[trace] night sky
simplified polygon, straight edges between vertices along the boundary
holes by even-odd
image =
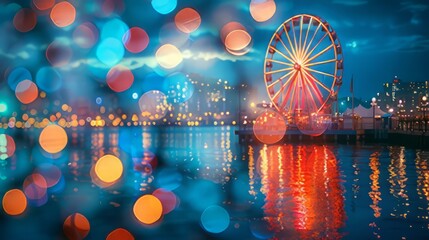
[[[271,36],[280,24],[296,14],[307,13],[319,16],[328,21],[337,33],[344,50],[344,80],[339,97],[350,96],[350,79],[354,74],[355,84],[355,96],[368,99],[381,89],[381,83],[393,80],[395,75],[404,81],[420,81],[429,80],[429,71],[427,58],[429,51],[429,2],[425,0],[393,0],[385,1],[345,0],[324,0],[276,1],[277,10],[272,18],[265,22],[256,22],[249,13],[249,1],[237,0],[187,1],[179,0],[176,7],[169,14],[161,14],[155,10],[150,1],[133,0],[115,1],[68,1],[76,7],[76,19],[70,26],[63,28],[56,27],[49,17],[49,11],[39,11],[35,28],[28,32],[20,32],[15,29],[12,20],[21,7],[34,8],[31,1],[18,1],[0,4],[0,93],[2,98],[14,101],[14,93],[7,85],[7,75],[11,68],[24,67],[30,71],[34,80],[39,69],[50,65],[45,55],[48,45],[55,41],[71,47],[72,57],[66,65],[57,68],[62,80],[58,94],[66,100],[84,99],[93,102],[97,97],[112,91],[104,84],[102,76],[109,70],[96,62],[95,52],[98,42],[90,49],[81,49],[73,40],[73,33],[80,24],[87,22],[94,24],[100,30],[109,21],[116,18],[122,21],[129,27],[139,27],[145,30],[149,37],[149,46],[141,52],[134,54],[126,51],[121,62],[132,70],[135,78],[133,86],[125,92],[117,94],[123,99],[131,99],[133,93],[141,94],[153,84],[154,80],[149,77],[154,72],[162,78],[173,71],[185,73],[197,73],[205,78],[200,81],[227,80],[234,86],[240,82],[246,82],[258,89],[255,101],[268,100],[263,77],[263,66],[265,53]],[[252,38],[252,46],[249,52],[243,56],[233,56],[226,51],[219,36],[220,28],[230,21],[240,21]],[[157,49],[164,43],[172,43],[180,49],[184,58],[179,67],[167,72],[158,66],[154,56]],[[200,14],[202,22],[197,30],[188,35],[176,30],[174,23],[175,14],[185,7],[192,7]],[[107,2],[115,2],[109,8]]]

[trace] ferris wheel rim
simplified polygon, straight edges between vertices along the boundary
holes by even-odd
[[[327,21],[317,16],[309,14],[299,14],[289,18],[278,27],[272,36],[268,45],[264,61],[264,80],[267,92],[272,103],[279,112],[291,113],[291,107],[285,109],[284,100],[280,107],[276,100],[279,94],[282,94],[291,78],[297,77],[288,75],[295,75],[299,68],[301,83],[309,77],[312,83],[316,82],[327,91],[327,95],[322,102],[319,98],[320,105],[313,102],[318,113],[336,96],[341,85],[343,69],[342,65],[343,61],[342,49],[341,44],[335,32]],[[330,86],[325,86],[307,72],[314,72],[320,74],[325,74],[332,78],[333,80]],[[324,64],[327,63],[334,63],[332,74],[317,71],[310,68],[318,64]],[[312,61],[332,48],[333,50],[334,58],[327,61],[313,63]],[[328,47],[317,54],[312,56],[313,51],[325,37],[328,37],[330,43]],[[282,81],[284,77],[289,77],[286,83],[284,83],[274,96],[270,90],[277,81]],[[311,50],[309,49],[320,27],[325,34]],[[306,46],[309,32],[314,20],[317,22],[317,27],[308,45]],[[283,71],[290,71],[273,83],[272,74]],[[299,49],[293,49],[297,47],[296,30],[297,25],[294,25],[294,22],[299,24]],[[312,86],[312,90],[307,86],[310,95],[312,91],[316,92],[319,91],[319,97],[324,97],[320,92],[320,88],[316,86]],[[273,59],[276,52],[288,61],[281,62]],[[272,71],[273,63],[285,65],[283,69]],[[281,40],[282,34],[287,36],[290,48],[286,47],[285,43]],[[306,24],[307,29],[305,35],[304,45],[302,47],[303,24]],[[287,52],[279,52],[275,47],[281,43]],[[294,43],[293,44],[289,34],[290,29],[292,29]],[[304,58],[302,66],[296,64]],[[268,75],[271,79],[266,79]],[[302,48],[306,48],[304,52]],[[291,94],[288,91],[287,95]],[[302,51],[298,53],[295,51]]]

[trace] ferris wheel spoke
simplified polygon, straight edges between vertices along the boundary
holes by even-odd
[[[299,42],[299,46],[298,50],[299,54],[299,58],[302,58],[303,57],[302,52],[302,37],[303,21],[303,16],[301,16],[300,25],[300,29]]]
[[[313,91],[316,95],[318,101],[322,104],[323,102],[323,96],[320,90],[314,82],[308,78],[307,77],[308,73],[304,71],[304,73],[303,75],[305,80],[308,84],[305,85],[310,86]],[[309,76],[310,78],[312,77],[310,76]]]
[[[321,39],[320,37],[320,39],[316,45],[307,53],[306,54],[305,52],[304,59],[308,59],[314,51],[321,43],[328,34],[329,33],[325,33]],[[303,61],[306,62],[308,61]]]
[[[290,37],[285,24],[283,24],[283,28],[287,38],[292,51],[293,55],[295,58],[296,59],[297,54],[295,50]]]
[[[268,72],[264,73],[266,74],[273,74],[282,72],[289,71],[293,70],[295,68],[285,68],[281,69],[275,70]]]
[[[325,64],[333,62],[335,62],[338,60],[336,59],[332,59],[328,60],[319,62],[309,63],[305,65],[307,67],[319,65]]]
[[[269,58],[264,59],[267,61],[269,61],[275,63],[284,65],[292,67],[295,65],[288,63],[276,60]]]
[[[274,47],[270,45],[271,50],[272,49],[280,55],[292,63],[294,63],[294,61],[292,60],[283,53]]]
[[[281,109],[283,109],[286,105],[288,101],[289,100],[290,100],[289,109],[289,111],[292,107],[292,103],[294,100],[295,93],[297,84],[296,77],[296,73],[294,76],[294,80],[290,87],[289,87],[285,97],[283,99],[282,106],[281,104]],[[292,97],[290,94],[292,90]],[[291,100],[290,97],[290,95],[291,96]]]
[[[331,77],[335,79],[335,76],[332,74],[316,70],[306,67],[304,67],[306,71],[312,72],[320,74]]]
[[[299,84],[296,82],[294,82],[293,93],[292,91],[292,96],[291,100],[289,104],[289,109],[293,109],[294,108],[296,104],[294,104],[295,102],[295,97],[297,94],[297,88],[300,86],[296,86]],[[299,102],[299,99],[298,100]]]
[[[307,70],[321,74],[325,74],[329,75],[333,77],[333,75],[322,72],[319,72],[319,71],[307,68],[305,68],[307,69],[303,72],[308,75],[311,80],[317,83],[323,88],[327,91],[330,92],[331,90],[324,84],[315,78],[316,77],[311,76],[311,74],[307,72]]]
[[[273,87],[273,86],[285,78],[294,73],[294,71],[290,71],[290,72],[277,79],[277,80],[273,82],[266,87],[270,88]],[[286,81],[285,85],[287,83]]]
[[[301,71],[301,78],[303,82],[304,80],[306,84],[302,84],[304,85],[304,93],[307,97],[307,95],[309,96],[306,98],[307,106],[311,104],[311,102],[314,108],[314,109],[318,109],[317,105],[315,101],[312,93],[311,92],[310,87],[311,83],[309,84],[308,78],[307,80],[305,76]],[[316,96],[318,99],[320,103],[321,101],[321,96],[316,91]],[[306,95],[305,93],[306,91],[307,93]]]
[[[293,75],[289,77],[287,81],[283,84],[279,91],[273,96],[273,100],[275,100],[276,102],[277,99],[286,87],[292,80],[293,78],[296,74],[296,72],[290,72],[295,74],[293,74]]]
[[[299,51],[301,50],[299,50],[296,37],[295,28],[293,21],[292,19],[291,23],[292,27],[291,29],[293,33],[294,43],[294,47],[296,55],[296,58],[299,58]]]
[[[305,62],[304,60],[304,64],[308,64],[306,63],[310,62],[320,56],[325,53],[329,50],[335,45],[332,44],[330,45],[318,53],[312,57],[308,59]]]
[[[319,30],[322,25],[322,23],[319,23],[319,24],[315,31],[306,48],[305,49],[304,54],[304,58],[307,54],[307,53],[309,50],[313,41]]]
[[[310,29],[311,29],[312,23],[313,18],[310,18],[309,23],[306,25],[308,25],[305,38],[302,46],[302,57],[304,57],[305,50],[304,52],[304,50],[306,46],[306,42],[307,42]]]
[[[286,46],[284,42],[279,35],[279,38],[278,38],[281,43],[291,57],[294,62],[296,62],[296,56],[295,58],[294,54],[292,54]],[[293,51],[293,48],[292,49]]]

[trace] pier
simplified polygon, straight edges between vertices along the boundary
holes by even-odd
[[[302,142],[307,143],[311,142],[318,143],[340,143],[349,144],[358,142],[361,143],[383,143],[397,145],[401,145],[416,148],[429,149],[429,133],[420,131],[406,131],[396,130],[378,129],[374,130],[370,129],[355,130],[349,129],[343,129],[339,130],[331,129],[325,131],[322,135],[314,136],[302,134],[298,129],[292,129],[286,131],[285,135],[281,141],[285,143],[300,143]],[[252,128],[248,128],[244,129],[235,130],[235,134],[239,136],[241,142],[251,142],[258,141],[254,136]]]

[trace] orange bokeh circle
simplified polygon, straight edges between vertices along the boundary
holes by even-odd
[[[161,218],[163,210],[162,204],[160,200],[154,196],[152,195],[145,195],[141,197],[135,202],[135,203],[133,207],[133,211],[136,218],[141,222],[145,224],[152,224],[159,220]]]
[[[120,228],[118,228],[109,233],[109,234],[106,238],[106,240],[133,240],[135,239],[133,235],[128,231],[126,229]]]
[[[24,80],[20,82],[19,82],[15,90],[15,94],[17,98],[20,102],[24,104],[28,104],[32,102],[37,99],[38,95],[38,89],[35,83],[29,80]]]
[[[55,5],[52,9],[50,15],[50,17],[54,24],[59,27],[66,27],[70,25],[75,21],[76,15],[76,9],[71,3],[63,1],[65,2],[60,2]]]
[[[55,0],[33,0],[33,3],[34,5],[37,9],[42,11],[47,10],[53,7],[55,3]]]
[[[250,4],[250,13],[253,19],[258,22],[264,22],[270,19],[275,14],[276,10],[276,4],[274,0],[263,0],[265,1],[257,0],[252,0]]]
[[[243,50],[247,48],[251,42],[252,39],[250,35],[244,30],[238,29],[239,30],[234,30],[232,31],[226,36],[225,41],[225,47],[230,50],[233,51],[239,51]]]
[[[40,134],[39,139],[39,143],[40,145],[46,152],[54,154],[59,152],[63,150],[67,144],[68,140],[68,138],[65,130],[61,127],[57,125],[52,124],[44,128]]]
[[[25,210],[27,206],[27,200],[25,195],[21,190],[17,189],[12,189],[5,193],[3,197],[2,204],[4,210],[8,215],[12,215],[13,216],[22,214]]]
[[[284,137],[287,127],[286,123],[283,117],[278,113],[274,111],[268,110],[263,113],[257,118],[253,127],[253,131],[256,138],[261,142],[267,144],[273,144],[278,142]]]
[[[185,33],[190,33],[196,30],[200,26],[201,22],[201,18],[199,13],[195,10],[191,8],[184,8],[176,14],[175,19],[175,23],[177,28],[181,31]]]
[[[72,240],[83,239],[87,236],[90,230],[90,224],[87,218],[81,214],[79,213],[74,213],[66,218],[63,225],[63,231],[67,238]]]
[[[230,34],[232,31],[237,30],[246,30],[244,26],[240,23],[236,22],[229,22],[223,26],[221,30],[220,35],[222,42],[225,43],[225,40],[229,33]]]

